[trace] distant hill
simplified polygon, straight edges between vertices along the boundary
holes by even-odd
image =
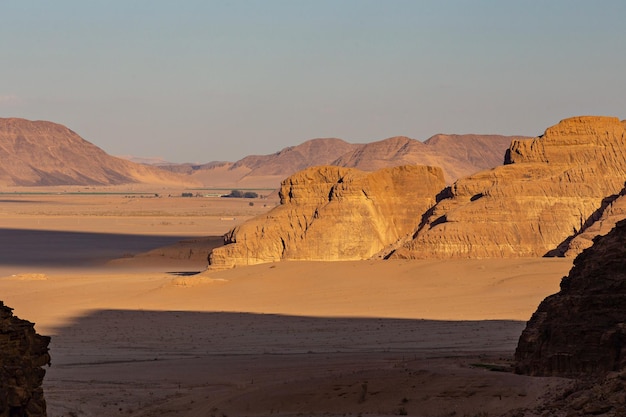
[[[524,138],[520,136],[478,135],[448,135],[438,134],[423,142],[405,137],[395,137],[359,146],[351,152],[345,154],[333,161],[332,165],[358,168],[362,170],[372,171],[387,167],[410,164],[436,166],[442,168],[446,182],[451,183],[455,180],[481,170],[495,167],[502,164],[504,152],[510,145],[512,140]]]
[[[442,168],[447,183],[481,170],[495,167],[503,164],[503,155],[513,140],[526,138],[521,136],[477,135],[445,135],[439,134],[423,142],[406,137],[394,137],[379,141],[365,144],[351,144],[337,138],[313,139],[296,146],[288,147],[271,155],[250,155],[236,162],[214,162],[206,164],[158,164],[160,168],[174,172],[185,173],[206,186],[243,187],[278,187],[281,181],[292,174],[313,166],[330,165],[356,168],[366,171],[373,171],[384,168],[409,164],[437,166]]]
[[[408,164],[438,166],[442,168],[447,183],[481,170],[502,165],[502,156],[513,140],[522,138],[492,135],[436,135],[424,142],[404,137],[395,137],[367,144],[351,144],[338,138],[323,138],[309,140],[299,145],[288,147],[270,155],[249,155],[235,162],[211,162],[204,164],[171,164],[161,159],[128,157],[122,158],[113,157],[64,126],[47,121],[32,121],[16,118],[0,119],[0,157],[4,163],[0,167],[0,186],[111,185],[139,183],[182,185],[203,185],[208,187],[277,188],[282,180],[297,172],[313,166],[330,165],[356,168],[367,171]]]
[[[187,176],[183,176],[111,156],[66,127],[55,123],[44,121],[32,121],[16,118],[0,118],[0,183],[4,186],[44,186],[67,185],[113,185],[137,183],[180,185],[189,183],[191,179]]]

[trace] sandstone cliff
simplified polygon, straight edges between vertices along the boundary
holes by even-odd
[[[33,186],[66,185],[109,185],[133,183],[168,184],[191,184],[189,178],[111,156],[96,146],[86,141],[65,126],[45,121],[32,121],[16,118],[0,119],[0,159],[3,163],[0,167],[0,185]]]
[[[411,240],[390,256],[402,258],[459,257],[501,257],[542,256],[553,250],[589,225],[606,204],[606,197],[620,193],[626,180],[626,125],[616,118],[587,116],[567,119],[548,129],[542,137],[513,141],[506,155],[504,166],[481,172],[459,180],[441,194],[438,204],[428,213],[424,222]]]
[[[421,219],[421,215],[435,203],[435,196],[444,186],[443,174],[440,168],[421,166],[408,166],[389,168],[370,173],[350,168],[323,166],[306,169],[288,178],[282,183],[280,192],[281,204],[265,215],[255,218],[232,230],[225,237],[226,246],[212,250],[209,259],[212,268],[223,268],[283,260],[356,260],[370,258],[384,248],[414,230]]]
[[[550,253],[549,255],[570,257],[574,257],[593,244],[593,239],[597,236],[604,236],[614,227],[617,222],[626,218],[626,187],[619,194],[608,196],[603,200],[601,208],[589,219],[581,230],[577,234],[573,235],[561,244],[557,249]]]
[[[567,277],[562,280],[560,292],[545,299],[531,318],[521,336],[515,355],[517,372],[533,375],[582,376],[603,375],[611,371],[618,371],[626,369],[626,265],[626,221],[620,221],[609,234],[595,239],[594,245],[583,252],[575,259],[574,266]]]
[[[11,417],[15,416],[32,417],[46,416],[46,406],[42,386],[45,370],[41,368],[50,362],[48,351],[49,337],[40,336],[35,332],[33,323],[14,317],[11,309],[7,307],[0,300],[0,417]]]

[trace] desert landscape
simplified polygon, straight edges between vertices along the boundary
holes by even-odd
[[[0,417],[391,417],[625,417],[626,413],[626,109],[624,1],[586,2],[394,1],[243,1],[113,2],[6,2],[2,4],[0,88]]]
[[[140,165],[112,157],[59,124],[0,118],[0,133],[13,161],[5,167],[0,203],[0,265],[2,376],[0,408],[12,415],[87,416],[187,416],[412,415],[422,417],[463,416],[617,416],[623,411],[623,324],[619,309],[623,263],[626,167],[624,161],[625,122],[613,117],[582,116],[563,120],[536,138],[512,138],[500,164],[457,178],[438,166],[406,165],[406,154],[393,149],[410,149],[412,142],[397,138],[351,149],[361,162],[385,155],[371,171],[343,165],[295,166],[278,188],[210,188],[186,171]],[[252,158],[261,178],[281,164],[281,158],[303,149],[329,157],[333,142],[315,141],[269,156]],[[476,140],[500,142],[503,137],[447,136],[443,139],[472,147]],[[559,316],[572,316],[565,324]]]
[[[14,314],[35,322],[38,333],[52,336],[50,347],[51,363],[43,383],[50,416],[94,416],[325,415],[501,415],[518,408],[533,408],[544,395],[557,392],[568,383],[558,378],[532,378],[505,372],[490,372],[488,368],[510,368],[517,340],[529,316],[544,297],[554,292],[572,264],[570,259],[419,260],[320,262],[288,261],[213,272],[205,271],[208,246],[197,245],[203,239],[217,239],[236,223],[268,210],[272,200],[259,200],[251,207],[246,199],[159,197],[130,194],[15,194],[3,196],[1,223],[4,250],[0,288],[5,303],[14,309]],[[182,257],[174,244],[180,240],[193,241],[201,256]]]
[[[29,136],[31,151],[14,166],[31,165],[39,147],[49,160],[27,174],[46,184],[46,170],[53,173],[54,185],[18,185],[12,170],[0,196],[0,292],[2,296],[2,335],[5,411],[27,415],[72,416],[187,416],[410,415],[426,417],[618,415],[624,408],[621,393],[623,332],[619,305],[624,230],[625,123],[616,118],[584,116],[563,120],[538,137],[513,139],[498,166],[450,181],[438,166],[400,165],[392,157],[383,168],[368,171],[339,165],[311,166],[287,176],[278,188],[207,188],[184,174],[117,161],[56,124],[5,119],[5,137],[15,145]],[[76,142],[109,165],[107,169],[80,162],[62,164],[45,151],[55,139],[61,144]],[[114,173],[116,165],[125,172],[144,172],[139,179]],[[80,180],[58,171],[60,166],[68,173],[81,171]],[[95,177],[104,171],[109,176],[108,185]],[[572,315],[571,321],[559,323],[558,315]],[[53,134],[38,143],[40,130]],[[582,345],[571,342],[576,330]]]

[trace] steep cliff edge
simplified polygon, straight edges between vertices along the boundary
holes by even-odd
[[[513,141],[506,154],[504,166],[481,172],[459,180],[443,192],[439,202],[427,215],[426,220],[411,240],[390,256],[399,258],[496,257],[542,256],[565,243],[589,225],[606,203],[605,197],[621,193],[626,179],[626,124],[615,117],[582,116],[567,119],[547,129],[544,135],[538,138]],[[577,249],[566,246],[563,250],[573,256]]]
[[[280,191],[281,205],[264,215],[251,220],[230,231],[225,237],[226,246],[214,249],[209,257],[210,267],[214,269],[276,261],[284,259],[297,260],[356,260],[370,258],[387,246],[411,233],[417,226],[423,213],[435,204],[435,195],[445,186],[442,169],[428,166],[404,166],[384,169],[373,172],[365,172],[351,168],[323,166],[310,168],[295,174],[283,181]]]
[[[51,362],[48,352],[49,337],[41,336],[35,332],[33,323],[14,317],[11,310],[0,301],[0,417],[10,417],[14,416],[33,417],[46,416],[46,405],[42,385],[45,371],[42,367]]]
[[[545,299],[539,306],[521,335],[515,355],[517,372],[532,375],[549,375],[575,377],[600,376],[612,371],[626,370],[626,274],[626,221],[620,221],[608,235],[596,238],[593,245],[581,253],[574,261],[574,266],[567,277],[562,280],[560,292]]]

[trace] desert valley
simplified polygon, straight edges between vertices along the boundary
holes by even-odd
[[[561,120],[537,137],[485,135],[436,135],[424,142],[400,136],[361,145],[333,138],[316,139],[266,155],[248,156],[238,161],[200,164],[141,164],[110,156],[63,125],[19,119],[0,119],[0,240],[2,244],[0,275],[2,374],[0,385],[0,416],[122,416],[375,416],[408,415],[423,417],[621,416],[626,414],[626,318],[621,307],[626,290],[626,122],[614,117],[584,116]],[[249,193],[247,198],[225,196],[235,190]]]

